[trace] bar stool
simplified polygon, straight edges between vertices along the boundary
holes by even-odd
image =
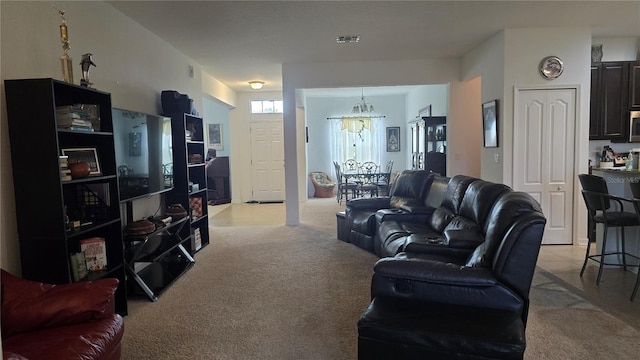
[[[626,260],[627,256],[639,259],[636,255],[626,253],[625,246],[625,235],[624,228],[628,226],[640,226],[640,217],[637,212],[637,201],[614,196],[609,194],[606,182],[603,177],[587,174],[580,174],[579,179],[583,189],[582,194],[589,213],[589,234],[591,234],[597,223],[603,224],[604,228],[602,244],[602,248],[600,254],[590,255],[590,243],[596,241],[593,237],[589,236],[585,258],[580,274],[581,278],[589,260],[599,263],[599,268],[596,283],[599,285],[603,270],[603,265],[622,266],[626,271],[627,265]],[[611,227],[621,227],[621,251],[606,252],[608,230]],[[622,264],[606,262],[606,257],[613,255],[621,256]],[[634,206],[635,212],[624,211],[623,203],[628,203]],[[614,209],[610,206],[612,202],[616,204],[619,209]],[[630,300],[634,298],[637,291],[637,284]]]

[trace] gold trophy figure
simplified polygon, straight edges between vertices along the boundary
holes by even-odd
[[[62,67],[63,81],[70,83],[74,83],[73,82],[72,60],[68,53],[70,46],[68,39],[68,31],[66,23],[65,14],[65,10],[58,10],[61,17],[60,35],[62,46],[64,52],[60,59]]]

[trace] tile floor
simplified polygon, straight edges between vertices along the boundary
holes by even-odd
[[[538,266],[570,285],[579,293],[587,298],[633,326],[640,329],[640,291],[633,303],[629,299],[637,277],[635,271],[624,271],[620,268],[605,268],[599,286],[595,282],[598,268],[596,263],[591,261],[582,277],[579,276],[586,250],[586,246],[570,245],[543,245],[538,260]],[[235,203],[212,206],[208,206],[210,226],[256,226],[283,225],[285,221],[285,204],[239,204]],[[308,201],[324,201],[311,199]]]

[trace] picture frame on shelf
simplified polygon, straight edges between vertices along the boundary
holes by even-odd
[[[61,149],[63,155],[68,156],[68,163],[85,162],[89,165],[90,170],[89,175],[97,176],[102,174],[99,162],[96,148],[68,148],[66,149]]]
[[[482,104],[483,130],[484,148],[496,148],[499,146],[498,141],[498,107],[497,109],[498,100],[493,100]]]
[[[432,105],[430,104],[418,110],[418,116],[421,117],[431,117],[432,115]]]
[[[216,150],[224,150],[223,143],[223,131],[222,124],[217,123],[215,124],[208,124],[208,146]]]
[[[399,126],[395,127],[386,127],[386,152],[397,152],[401,151],[400,134],[400,127]]]

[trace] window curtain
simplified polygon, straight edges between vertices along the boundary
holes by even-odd
[[[384,139],[384,135],[381,118],[359,117],[344,117],[331,120],[331,158],[342,164],[348,159],[354,159],[358,162],[372,161],[380,164]]]

